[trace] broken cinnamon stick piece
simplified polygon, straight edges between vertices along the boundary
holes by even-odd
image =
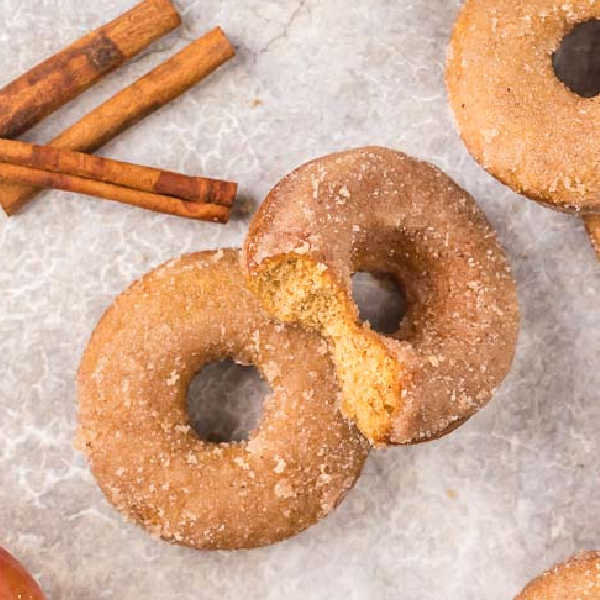
[[[78,151],[93,152],[118,134],[189,89],[235,55],[235,50],[221,29],[217,27],[191,44],[86,115],[79,121],[51,141],[49,145]],[[0,183],[0,203],[8,215],[14,214],[40,190],[26,185]]]
[[[156,194],[100,181],[67,174],[49,171],[13,164],[0,162],[0,180],[18,182],[36,186],[59,189],[108,199],[167,214],[208,221],[226,223],[230,215],[230,207],[221,205],[186,201],[173,196]]]
[[[595,250],[598,258],[600,261],[600,215],[589,215],[584,217],[584,222],[593,247]]]
[[[120,65],[155,40],[180,24],[180,18],[170,0],[144,0],[126,13],[75,42],[60,52],[39,64],[0,90],[0,137],[14,137],[18,136],[55,110],[88,88],[103,75]]]
[[[84,153],[48,146],[41,146],[19,141],[0,138],[0,163],[8,163],[68,175],[76,176],[147,192],[173,196],[190,202],[216,204],[231,207],[237,191],[237,183],[200,177],[193,177],[182,174],[115,160]],[[6,178],[6,164],[1,164],[0,169],[0,178]]]

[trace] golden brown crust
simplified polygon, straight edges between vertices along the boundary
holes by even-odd
[[[553,73],[552,57],[563,38],[577,23],[600,17],[600,4],[582,0],[466,0],[455,26],[449,48],[446,76],[449,98],[462,137],[469,151],[486,170],[516,191],[553,208],[568,212],[585,214],[600,213],[600,176],[595,145],[600,137],[600,97],[583,98],[569,90]]]
[[[600,552],[585,552],[575,556],[563,564],[557,565],[534,580],[517,596],[515,600],[600,600]]]
[[[167,540],[202,549],[248,548],[273,543],[305,529],[333,509],[357,480],[369,446],[337,410],[338,389],[333,368],[318,337],[293,327],[277,324],[267,318],[244,285],[237,250],[182,255],[152,271],[119,296],[100,321],[83,356],[78,375],[79,411],[78,446],[86,453],[96,479],[109,500],[127,516]],[[217,445],[201,441],[189,427],[185,406],[188,383],[204,364],[227,357],[257,367],[274,392],[265,399],[263,420],[248,442]]]
[[[350,297],[352,273],[360,270],[391,273],[402,283],[410,306],[398,332],[390,337],[378,335],[401,365],[408,362],[410,386],[404,399],[399,399],[388,443],[403,444],[428,440],[449,432],[484,405],[508,371],[514,353],[519,319],[516,291],[507,260],[487,220],[472,198],[437,168],[385,148],[367,147],[334,154],[308,162],[281,180],[268,195],[251,224],[244,248],[243,266],[250,278],[272,257],[298,251],[327,267],[327,271]]]

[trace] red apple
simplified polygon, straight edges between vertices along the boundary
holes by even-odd
[[[0,547],[0,600],[45,600],[43,593],[36,582],[20,563],[10,554]]]

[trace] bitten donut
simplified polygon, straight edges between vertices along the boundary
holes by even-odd
[[[236,549],[267,545],[297,533],[327,515],[341,500],[357,479],[368,451],[368,442],[341,416],[336,403],[339,392],[332,364],[320,339],[311,333],[269,321],[245,286],[237,250],[223,250],[181,256],[152,271],[118,297],[99,322],[84,353],[78,374],[79,420],[77,446],[85,452],[98,483],[110,502],[126,515],[164,539],[200,549]],[[265,399],[262,422],[247,442],[214,444],[200,440],[188,423],[186,412],[186,390],[191,379],[205,364],[227,357],[257,367],[274,392]]]
[[[269,312],[284,321],[300,322],[321,332],[329,343],[343,392],[342,411],[356,422],[363,433],[375,444],[406,444],[438,437],[458,426],[485,404],[508,370],[514,353],[519,318],[515,286],[504,254],[488,222],[471,197],[438,169],[388,149],[368,146],[319,158],[296,169],[273,188],[253,219],[245,245],[243,264],[251,286]],[[351,275],[359,270],[392,275],[404,289],[409,309],[395,335],[382,336],[358,321],[358,311],[352,299]]]
[[[553,61],[563,60],[559,50],[563,39],[577,24],[600,18],[600,3],[581,0],[466,0],[454,28],[449,49],[446,76],[449,97],[462,138],[474,158],[494,176],[517,191],[556,209],[583,214],[600,213],[600,172],[598,165],[600,130],[600,96],[587,97],[595,91],[582,91],[586,96],[574,92],[556,76]],[[597,55],[597,41],[589,50]]]
[[[515,600],[600,600],[600,552],[585,552],[574,557],[565,563],[556,566],[533,581],[517,596]]]

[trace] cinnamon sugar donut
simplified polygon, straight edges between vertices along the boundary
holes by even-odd
[[[266,545],[296,534],[328,514],[341,500],[357,479],[368,451],[368,442],[340,415],[337,404],[338,389],[332,365],[319,337],[269,320],[245,287],[236,250],[184,255],[152,271],[119,296],[100,321],[83,356],[78,375],[79,414],[78,447],[86,453],[98,483],[110,502],[126,515],[164,539],[200,549],[236,549]],[[258,368],[274,392],[265,399],[263,420],[247,442],[213,444],[200,440],[188,423],[186,412],[186,391],[191,378],[206,364],[226,357]]]
[[[469,151],[481,165],[497,178],[517,191],[554,208],[569,212],[585,214],[600,213],[600,173],[597,160],[600,135],[600,96],[585,97],[573,91],[555,75],[553,60],[560,58],[561,41],[577,24],[600,18],[600,3],[581,0],[466,0],[454,28],[448,54],[446,78],[450,102],[462,137]],[[597,56],[597,46],[590,47]],[[588,96],[595,91],[581,91]]]
[[[327,338],[343,390],[343,413],[356,421],[362,432],[375,444],[406,444],[438,437],[457,427],[486,403],[509,369],[515,348],[519,319],[516,293],[507,260],[490,226],[472,198],[438,169],[386,148],[367,147],[325,156],[302,165],[274,187],[252,221],[244,249],[243,265],[249,277],[249,284],[269,311],[284,321],[300,322],[319,331]],[[391,274],[404,288],[409,309],[395,335],[382,336],[358,321],[358,311],[352,300],[351,275],[358,271]]]
[[[585,552],[574,557],[565,563],[556,566],[533,581],[517,596],[515,600],[600,600],[600,552]]]

